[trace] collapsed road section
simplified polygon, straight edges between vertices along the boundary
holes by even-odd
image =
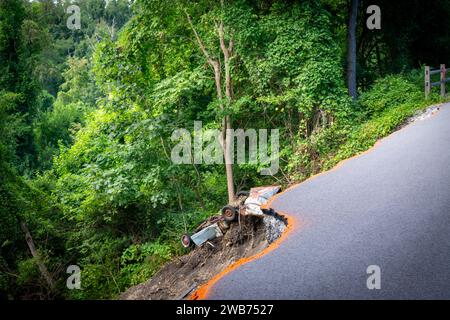
[[[178,257],[165,265],[162,269],[146,282],[133,287],[121,294],[120,299],[131,300],[180,299],[185,299],[201,286],[231,265],[241,259],[253,256],[264,250],[274,241],[279,238],[286,229],[287,221],[283,216],[278,214],[271,209],[264,209],[260,207],[281,189],[278,186],[252,188],[249,192],[242,192],[237,194],[235,203],[229,204],[221,209],[221,215],[211,217],[205,221],[191,234],[184,234],[181,239],[181,244],[187,248],[191,248],[190,252],[184,256]]]

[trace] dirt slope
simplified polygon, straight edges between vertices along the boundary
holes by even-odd
[[[118,299],[127,300],[181,299],[188,297],[194,290],[233,263],[241,258],[253,256],[264,249],[281,234],[286,224],[282,217],[276,215],[263,217],[251,216],[242,216],[239,222],[233,223],[223,237],[217,238],[193,250],[189,254],[176,258],[167,264],[147,282],[132,287],[122,294]]]

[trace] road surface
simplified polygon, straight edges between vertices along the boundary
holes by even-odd
[[[207,298],[214,299],[450,299],[450,105],[444,105],[438,113],[427,119],[415,122],[388,137],[368,152],[345,162],[336,169],[308,180],[278,196],[272,204],[272,208],[286,213],[295,218],[299,223],[279,247],[260,258],[243,265],[221,278],[210,288]],[[381,268],[381,289],[367,289],[367,267],[375,264]]]

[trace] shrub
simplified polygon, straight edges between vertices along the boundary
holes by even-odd
[[[377,140],[388,135],[397,129],[405,120],[416,112],[442,99],[434,93],[426,100],[420,86],[416,80],[420,76],[415,70],[407,75],[391,75],[377,80],[372,88],[361,95],[359,100],[356,104],[357,108],[347,122],[339,122],[330,127],[319,130],[306,139],[299,141],[289,160],[288,167],[291,179],[295,181],[301,181],[316,173],[330,169],[340,161],[355,155],[372,147]]]
[[[417,102],[423,99],[423,94],[419,87],[410,81],[406,79],[406,77],[398,75],[390,75],[376,81],[374,85],[371,89],[360,96],[359,102],[362,110],[366,111],[371,115],[375,115],[379,114],[385,110],[404,103],[413,102]]]

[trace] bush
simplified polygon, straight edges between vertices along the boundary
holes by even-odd
[[[354,124],[348,136],[347,140],[331,158],[327,160],[324,165],[324,169],[329,169],[335,165],[340,161],[364,151],[373,146],[377,140],[386,136],[394,131],[410,117],[418,111],[422,110],[432,104],[444,100],[436,94],[432,94],[429,99],[425,99],[421,86],[417,84],[415,80],[418,76],[417,71],[412,71],[409,75],[403,75],[390,76],[377,80],[373,88],[361,95],[359,103],[363,110],[367,110],[371,117],[363,122]]]
[[[349,121],[337,123],[330,127],[319,130],[306,139],[299,141],[289,160],[288,168],[292,181],[302,181],[314,174],[331,168],[341,161],[366,150],[373,146],[377,140],[388,135],[394,131],[409,117],[413,116],[415,112],[423,109],[432,104],[442,100],[438,95],[432,94],[427,101],[424,97],[421,86],[417,84],[418,73],[414,71],[407,75],[391,75],[377,80],[372,88],[361,95],[354,111],[353,117],[349,117]]]
[[[157,242],[151,242],[153,243],[137,244],[132,245],[124,251],[121,257],[121,273],[122,281],[126,283],[127,286],[138,284],[147,280],[159,270],[162,264],[169,260],[172,256],[172,250],[171,246]]]
[[[423,93],[420,88],[410,81],[405,76],[397,75],[390,75],[376,81],[374,85],[371,89],[360,96],[359,102],[362,110],[366,111],[371,115],[375,115],[379,114],[385,110],[404,103],[418,102],[423,100]]]

